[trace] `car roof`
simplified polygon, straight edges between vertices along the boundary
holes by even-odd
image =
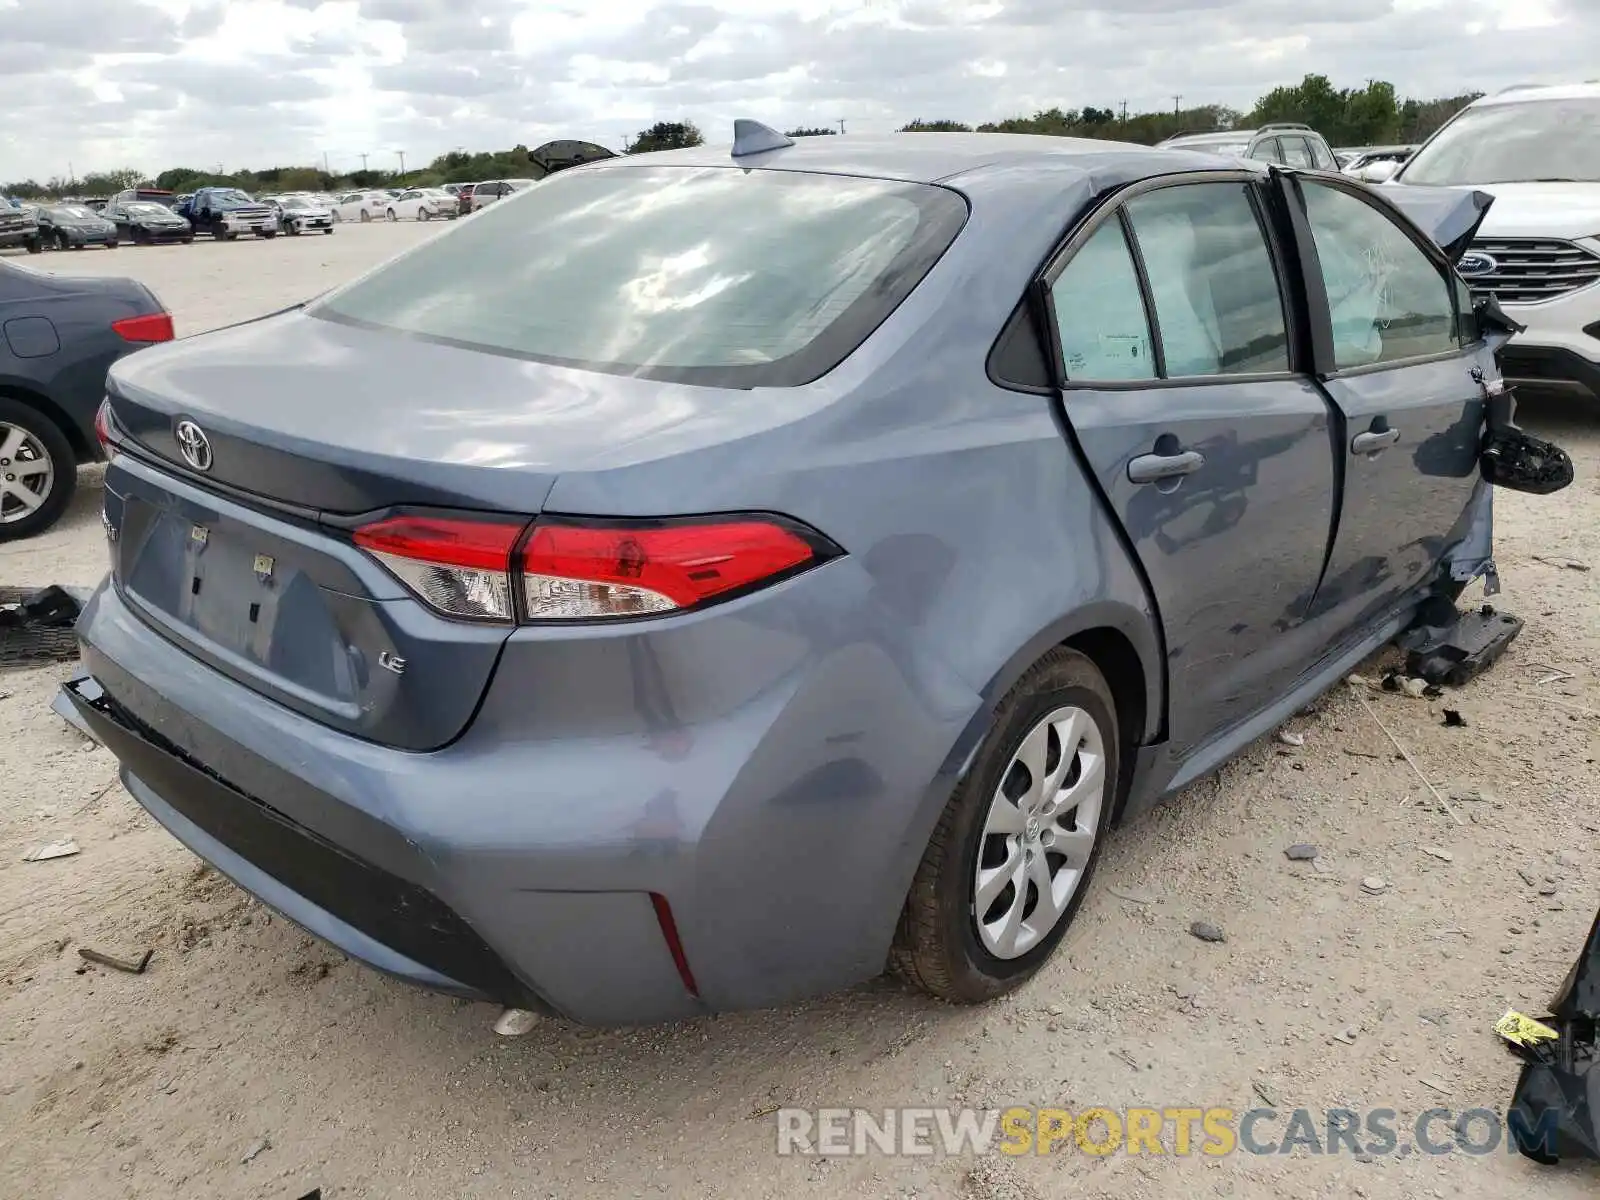
[[[801,137],[791,146],[733,159],[729,143],[605,159],[571,169],[578,171],[626,169],[632,166],[730,166],[878,177],[911,182],[934,183],[969,175],[1031,164],[1077,168],[1086,173],[1109,167],[1130,168],[1141,162],[1149,165],[1149,175],[1171,172],[1172,154],[1148,146],[1093,139],[999,133],[916,133]],[[1238,165],[1233,159],[1190,162],[1184,170]]]
[[[1492,95],[1481,97],[1468,107],[1479,107],[1556,100],[1591,99],[1600,98],[1600,81],[1588,81],[1581,83],[1551,85],[1537,84],[1515,85]]]

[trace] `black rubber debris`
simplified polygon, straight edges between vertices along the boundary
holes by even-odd
[[[79,600],[64,588],[52,585],[41,589],[0,588],[0,669],[18,669],[52,661],[65,662],[78,658],[78,645],[73,626],[81,610]]]
[[[1408,653],[1405,665],[1405,674],[1421,678],[1431,685],[1460,687],[1492,666],[1521,632],[1524,624],[1520,618],[1496,610],[1492,605],[1485,604],[1475,611],[1457,613],[1444,624],[1416,624],[1397,640]]]

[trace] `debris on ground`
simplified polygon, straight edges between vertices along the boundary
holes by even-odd
[[[1196,921],[1190,925],[1190,934],[1200,940],[1211,943],[1220,943],[1225,942],[1226,938],[1220,927],[1205,921]]]
[[[1284,852],[1287,858],[1292,861],[1314,861],[1319,855],[1318,847],[1312,844],[1300,843],[1289,846]]]
[[[1413,772],[1423,783],[1437,804],[1458,824],[1466,823],[1447,797],[1443,795],[1422,770],[1396,736],[1383,722],[1366,698],[1357,691],[1352,691],[1358,702],[1368,715],[1380,728]],[[1407,805],[1412,802],[1408,798]]]
[[[1454,861],[1454,857],[1452,853],[1440,847],[1430,846],[1425,845],[1420,847],[1421,852],[1432,857],[1444,862],[1449,863]]]
[[[1381,689],[1387,692],[1404,694],[1412,698],[1423,699],[1433,699],[1443,694],[1441,688],[1430,686],[1425,679],[1408,676],[1396,670],[1392,670],[1385,673],[1381,680]]]
[[[1302,747],[1306,744],[1304,735],[1286,730],[1280,730],[1277,735],[1277,740],[1282,744],[1293,747]]]
[[[1369,876],[1362,879],[1360,885],[1363,891],[1375,895],[1380,894],[1386,890],[1389,885],[1387,881],[1381,877],[1375,876]]]
[[[507,1037],[521,1036],[531,1031],[539,1021],[538,1014],[528,1010],[513,1008],[505,1008],[493,1027],[496,1034]]]
[[[1118,898],[1131,903],[1142,905],[1154,904],[1157,898],[1153,894],[1136,889],[1125,888],[1112,884],[1108,889],[1110,893]]]
[[[78,952],[83,960],[130,974],[143,974],[154,954],[154,949],[146,949],[138,959],[125,959],[83,946]]]
[[[1574,559],[1544,556],[1540,555],[1531,555],[1534,561],[1580,572],[1588,572],[1593,568],[1588,564]]]
[[[1418,1077],[1418,1082],[1434,1091],[1447,1096],[1451,1093],[1451,1089],[1445,1084],[1429,1077]]]
[[[1447,728],[1457,728],[1466,727],[1468,723],[1459,710],[1451,709],[1444,709],[1442,725]]]
[[[1262,1079],[1254,1079],[1252,1083],[1252,1090],[1264,1103],[1273,1108],[1279,1107],[1280,1101],[1277,1089]]]
[[[65,588],[52,585],[39,589],[0,589],[0,667],[23,667],[50,660],[71,661],[79,655],[73,626],[81,610],[80,600]]]
[[[38,862],[73,856],[81,852],[76,842],[69,838],[43,844],[35,847],[23,856],[23,862]]]
[[[1421,625],[1409,631],[1396,641],[1407,653],[1405,669],[1408,676],[1419,677],[1434,685],[1460,687],[1492,666],[1522,631],[1523,620],[1484,603],[1475,611],[1461,612],[1449,606],[1450,618],[1438,625]]]
[[[271,1148],[270,1139],[263,1137],[251,1146],[240,1161],[244,1164],[249,1164],[262,1153]]]
[[[1334,1039],[1348,1045],[1354,1045],[1359,1035],[1359,1029],[1355,1026],[1347,1026],[1342,1030],[1332,1035]]]
[[[1583,948],[1551,1004],[1549,1017],[1536,1021],[1513,1011],[1501,1018],[1494,1028],[1524,1064],[1513,1095],[1508,1124],[1519,1152],[1536,1161],[1551,1165],[1564,1158],[1583,1157],[1600,1159],[1600,916],[1598,912]]]

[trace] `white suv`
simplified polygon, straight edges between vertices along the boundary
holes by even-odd
[[[1507,314],[1526,327],[1502,352],[1505,378],[1530,390],[1556,391],[1600,405],[1600,83],[1517,87],[1472,102],[1437,132],[1394,174],[1392,182],[1410,185],[1470,186],[1495,196],[1495,202],[1457,269],[1475,294],[1495,296]]]

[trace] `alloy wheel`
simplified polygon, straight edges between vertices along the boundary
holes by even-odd
[[[40,439],[31,431],[19,425],[0,423],[0,524],[14,523],[31,516],[46,502],[54,485],[55,467],[50,454]]]
[[[973,918],[983,948],[1001,960],[1021,957],[1049,935],[1072,901],[1093,853],[1107,785],[1104,735],[1093,717],[1083,709],[1071,706],[1055,709],[1036,724],[1023,739],[992,797],[980,841],[972,895]]]

